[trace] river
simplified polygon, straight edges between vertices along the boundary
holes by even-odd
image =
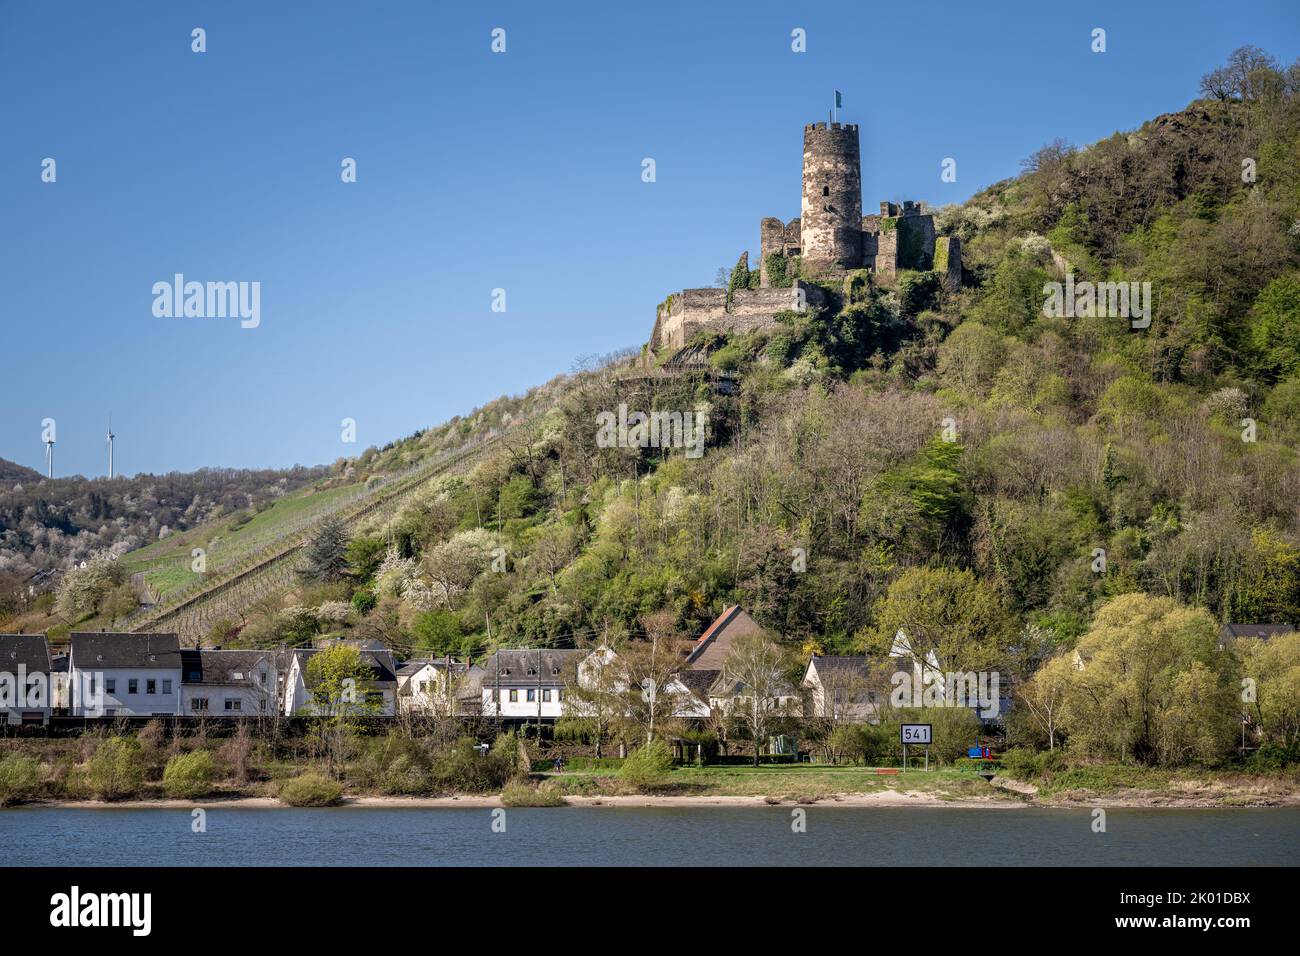
[[[1090,809],[851,808],[806,806],[805,832],[794,832],[792,807],[622,808],[604,807],[507,810],[502,833],[500,812],[489,809],[341,808],[330,809],[216,808],[206,811],[206,832],[194,832],[190,810],[123,808],[89,809],[37,807],[0,810],[0,861],[9,866],[303,865],[645,865],[676,866],[845,865],[1236,866],[1300,864],[1300,809],[1109,809],[1104,832],[1096,832]]]

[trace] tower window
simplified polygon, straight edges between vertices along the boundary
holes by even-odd
[[[829,196],[829,186],[823,186],[822,194],[824,198]]]

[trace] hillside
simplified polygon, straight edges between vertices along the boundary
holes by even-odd
[[[933,273],[903,273],[893,285],[826,286],[828,306],[809,313],[783,313],[773,328],[694,341],[707,366],[661,377],[629,375],[621,362],[607,362],[337,466],[329,479],[248,521],[224,516],[122,558],[161,591],[188,584],[187,547],[219,537],[236,554],[253,553],[306,514],[318,531],[331,495],[345,497],[375,478],[489,434],[500,440],[466,471],[432,477],[392,510],[348,526],[349,573],[286,578],[283,590],[209,623],[214,642],[267,645],[339,631],[440,654],[478,654],[496,642],[561,644],[645,634],[695,635],[725,604],[741,603],[794,647],[831,653],[880,648],[921,601],[960,615],[969,666],[998,662],[1019,678],[1080,638],[1106,600],[1138,590],[1227,619],[1300,621],[1300,461],[1300,67],[1280,68],[1250,55],[1230,63],[1191,106],[1081,149],[1055,142],[1027,159],[1023,173],[937,214],[940,234],[961,237],[966,270],[961,289],[946,289]],[[708,410],[710,447],[698,460],[658,448],[600,448],[596,416],[625,404],[631,409]],[[1045,317],[1044,287],[1070,281],[1150,283],[1150,326],[1136,329],[1122,317]],[[735,393],[717,389],[708,371],[734,376]]]
[[[0,485],[10,485],[14,483],[39,481],[43,478],[39,472],[6,459],[0,458]]]

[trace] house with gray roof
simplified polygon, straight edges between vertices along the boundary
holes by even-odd
[[[481,686],[482,716],[532,718],[556,718],[562,715],[566,688],[576,679],[578,662],[590,653],[584,650],[570,649],[521,648],[500,650],[481,661]]]
[[[70,637],[69,669],[70,711],[72,716],[96,717],[139,716],[177,716],[180,712],[181,658],[178,636],[174,633],[73,632]]]
[[[480,665],[470,662],[459,662],[445,658],[409,659],[397,669],[397,699],[399,712],[419,716],[449,716],[479,714],[482,702],[482,679],[485,672]]]
[[[367,715],[393,717],[397,712],[397,665],[392,652],[376,641],[339,641],[326,643],[341,643],[357,647],[363,664],[368,672],[367,678],[356,688],[358,711]],[[286,716],[320,715],[324,712],[317,694],[317,682],[309,671],[308,664],[324,647],[295,648],[288,651],[284,665],[284,677],[281,702]]]
[[[47,640],[43,634],[1,634],[0,639],[0,721],[11,724],[47,724],[54,708],[55,698]]]
[[[1285,623],[1276,622],[1259,624],[1233,623],[1225,623],[1221,629],[1218,644],[1220,650],[1231,647],[1239,639],[1245,637],[1267,640],[1280,635],[1295,632],[1295,627]]]
[[[880,704],[888,699],[890,682],[880,674],[880,662],[864,656],[813,656],[809,660],[801,685],[808,697],[805,712],[807,716],[846,722],[878,722]]]
[[[184,716],[245,717],[261,717],[275,715],[278,709],[279,652],[258,650],[187,649],[181,651],[182,671],[180,710]]]

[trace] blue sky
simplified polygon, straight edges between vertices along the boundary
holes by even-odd
[[[1200,77],[1243,43],[1256,43],[1288,63],[1300,52],[1300,20],[1294,2],[1014,3],[711,2],[624,4],[43,2],[0,0],[0,277],[4,382],[0,456],[41,468],[41,419],[57,420],[56,474],[105,472],[105,419],[113,414],[119,473],[322,463],[383,443],[567,371],[577,355],[641,343],[650,334],[654,304],[678,288],[707,284],[745,248],[757,253],[759,218],[798,216],[802,125],[825,118],[834,88],[844,92],[843,120],[861,124],[865,206],[886,198],[953,202],[1017,171],[1020,158],[1059,135],[1082,145],[1190,102]],[[261,282],[261,326],[243,330],[236,319],[155,318],[151,287],[179,272],[193,280]],[[358,444],[342,443],[339,421],[356,419]],[[942,158],[957,159],[957,183],[940,182]],[[340,182],[342,158],[356,159],[358,182]],[[207,30],[207,53],[191,52],[192,28]],[[1092,28],[1106,29],[1107,52],[1090,52]],[[41,183],[43,158],[57,160],[57,183]],[[506,53],[490,52],[490,31],[506,29]],[[807,30],[807,53],[791,52],[791,30]],[[641,182],[642,158],[655,158],[657,182]],[[505,288],[507,312],[490,311],[492,289]]]

